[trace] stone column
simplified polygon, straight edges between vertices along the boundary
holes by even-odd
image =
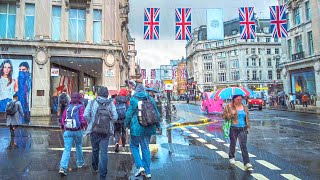
[[[16,38],[21,39],[25,38],[24,37],[24,24],[25,20],[24,22],[25,8],[25,4],[24,0],[21,0],[20,5],[19,3],[19,7],[17,7],[16,12],[16,23],[15,27],[16,31],[15,34]]]
[[[105,41],[111,40],[115,40],[115,17],[114,0],[108,0],[110,1],[106,1],[103,6],[104,8],[102,19],[102,29],[103,33],[102,40]]]
[[[315,63],[314,67],[315,69],[315,81],[316,91],[317,99],[316,106],[319,107],[320,107],[320,58],[319,61]]]
[[[68,36],[69,22],[69,10],[67,6],[66,8],[65,1],[66,0],[62,0],[61,13],[61,22],[62,20],[61,29],[61,41],[65,41],[68,40]]]
[[[118,90],[120,86],[119,84],[120,76],[119,60],[119,56],[117,54],[118,52],[108,50],[104,56],[102,66],[102,85],[108,87],[108,89],[113,90]]]
[[[310,0],[311,15],[312,19],[312,29],[314,52],[316,55],[320,55],[320,22],[320,10],[319,12],[320,6],[320,1],[318,0]]]
[[[46,47],[38,47],[35,54],[33,56],[33,62],[32,91],[32,99],[31,116],[48,116],[51,114],[50,105],[50,56],[47,51]]]
[[[51,3],[51,1],[37,1],[37,3],[35,3],[35,38],[38,39],[42,36],[43,39],[50,39],[51,35],[50,34],[51,20],[50,22],[52,10]]]

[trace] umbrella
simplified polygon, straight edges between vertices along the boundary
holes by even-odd
[[[229,87],[227,88],[221,89],[212,94],[213,95],[209,98],[222,99],[231,99],[233,95],[237,95],[248,96],[255,94],[252,90],[244,87]]]
[[[146,88],[146,91],[151,91],[155,93],[160,93],[158,91],[153,88]]]

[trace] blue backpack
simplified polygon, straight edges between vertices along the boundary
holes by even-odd
[[[66,114],[65,125],[64,125],[67,130],[79,130],[81,126],[80,117],[79,113],[81,105],[76,106],[69,104],[67,107]]]

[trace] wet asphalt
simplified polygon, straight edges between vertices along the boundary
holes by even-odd
[[[250,160],[254,167],[252,172],[243,170],[242,159],[240,152],[236,153],[237,166],[231,166],[227,157],[229,140],[224,138],[221,130],[222,118],[218,115],[204,115],[199,110],[199,106],[177,103],[178,114],[182,117],[179,121],[196,121],[205,117],[216,121],[212,123],[193,126],[183,126],[170,128],[170,122],[162,121],[162,133],[156,136],[157,145],[151,146],[152,158],[151,170],[153,179],[196,179],[298,179],[320,179],[320,142],[319,137],[320,133],[320,116],[311,114],[268,110],[264,109],[260,111],[256,110],[250,111],[251,127],[248,137],[248,149],[251,156]],[[91,171],[91,151],[89,138],[84,136],[84,156],[87,166],[82,169],[77,169],[75,163],[75,152],[72,153],[69,165],[70,171],[67,177],[61,178],[58,172],[60,160],[63,148],[62,130],[34,128],[19,128],[15,137],[11,139],[9,129],[0,127],[0,179],[97,179],[98,176]],[[110,142],[109,152],[108,173],[108,179],[143,179],[142,177],[134,178],[133,174],[135,169],[129,148],[122,152],[115,154]]]

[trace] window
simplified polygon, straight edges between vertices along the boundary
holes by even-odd
[[[275,48],[275,54],[279,54],[279,48]]]
[[[272,40],[270,38],[266,38],[266,42],[270,42]]]
[[[204,70],[212,70],[212,63],[211,62],[209,63],[204,63]]]
[[[233,81],[239,80],[240,78],[239,71],[232,71],[231,73],[231,77]]]
[[[260,70],[259,73],[259,80],[262,80],[262,70]]]
[[[252,72],[252,80],[257,80],[257,72],[258,71],[254,70]]]
[[[0,38],[15,38],[15,34],[16,16],[16,6],[13,4],[0,4],[0,22],[1,26],[0,31]]]
[[[250,70],[247,70],[247,80],[250,80]]]
[[[93,42],[96,43],[101,43],[102,22],[101,19],[102,15],[102,11],[100,10],[94,10],[93,13]]]
[[[261,58],[259,58],[258,63],[259,66],[261,66]]]
[[[226,81],[226,73],[218,73],[219,82],[223,82]]]
[[[272,80],[273,79],[272,74],[272,70],[268,70],[268,80]]]
[[[258,48],[258,54],[261,54],[262,49],[260,48]]]
[[[247,66],[249,66],[249,58],[247,58],[246,61]]]
[[[35,5],[33,4],[26,4],[25,9],[25,38],[28,39],[33,39],[34,37],[34,23],[35,15],[34,17],[35,13]]]
[[[271,54],[271,49],[269,47],[267,50],[267,54]]]
[[[239,61],[237,60],[233,60],[232,63],[232,68],[239,68]]]
[[[280,80],[281,78],[281,71],[277,71],[277,80]]]
[[[206,49],[211,48],[211,44],[210,43],[206,43],[205,46]],[[100,20],[101,22],[101,19]]]
[[[312,31],[308,32],[308,39],[309,51],[309,55],[313,55],[314,54],[313,39],[312,32],[310,32]]]
[[[203,57],[203,59],[208,60],[212,60],[212,54],[204,54]]]
[[[232,31],[232,35],[234,35],[238,33],[238,31],[239,30],[235,29],[233,30]]]
[[[252,66],[256,66],[256,59],[254,58],[252,58]]]
[[[287,22],[287,30],[291,29],[290,28],[290,26],[291,22],[289,21],[291,21],[290,16],[290,14],[288,13],[286,14]]]
[[[306,12],[306,20],[309,21],[311,20],[311,14],[310,3],[308,0],[305,4]]]
[[[300,13],[299,8],[296,8],[294,11],[295,21],[295,25],[299,25],[300,23]]]
[[[218,65],[219,69],[225,69],[226,67],[226,63],[223,61],[219,62],[218,61]]]
[[[302,44],[302,39],[301,35],[296,37],[295,36],[296,46],[296,52],[299,53],[303,51],[302,47],[303,49]]]
[[[86,14],[84,9],[70,9],[69,12],[69,39],[70,41],[83,42],[85,41],[85,31],[86,23],[85,16]]]
[[[260,37],[257,37],[257,42],[260,42]]]
[[[52,40],[57,41],[61,40],[61,7],[59,6],[53,6],[52,9],[52,25],[51,29],[52,27],[51,38]]]
[[[212,74],[204,74],[204,82],[207,83],[208,82],[212,82],[213,81]]]
[[[255,54],[256,53],[256,49],[255,48],[251,48],[251,54]]]
[[[278,38],[274,38],[274,42],[279,42],[279,39]]]
[[[268,67],[271,67],[272,65],[272,61],[270,57],[269,59],[268,57],[267,62]]]
[[[280,62],[280,58],[276,58],[276,68],[279,68]]]
[[[249,51],[247,47],[245,50],[247,55],[248,54],[250,53],[247,51]]]
[[[288,47],[289,59],[293,58],[292,57],[292,45],[291,40],[288,40]]]

